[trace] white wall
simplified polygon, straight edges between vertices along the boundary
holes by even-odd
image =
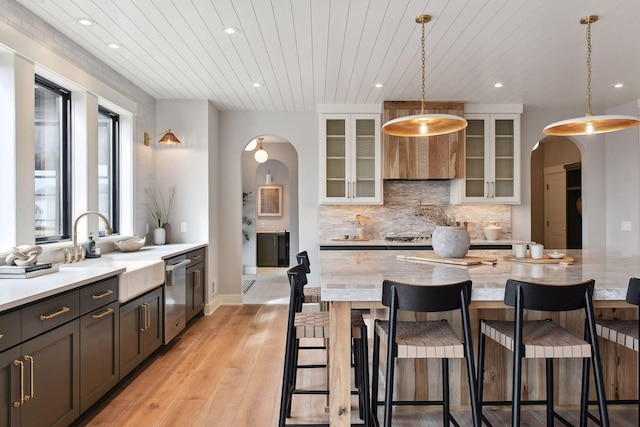
[[[298,196],[300,225],[299,247],[308,251],[313,260],[318,258],[318,203],[319,199],[318,160],[319,145],[318,140],[318,118],[315,113],[295,112],[220,112],[220,160],[219,164],[221,181],[219,214],[221,224],[220,241],[225,247],[220,252],[220,276],[219,293],[225,295],[239,295],[242,270],[242,249],[241,230],[242,204],[241,200],[242,186],[241,156],[245,145],[256,136],[266,134],[278,135],[290,142],[298,152],[299,180]],[[313,270],[310,280],[317,282],[317,270]],[[229,301],[222,298],[220,302]]]
[[[639,148],[640,134],[640,127],[611,133],[606,136],[605,154],[606,158],[605,187],[606,233],[606,246],[608,250],[637,254],[640,253],[640,152]],[[632,102],[607,111],[607,114],[629,115],[639,117],[638,102]],[[621,225],[623,221],[631,223],[631,231],[621,231]]]

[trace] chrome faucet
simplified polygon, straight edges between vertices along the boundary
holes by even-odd
[[[106,216],[99,212],[95,211],[88,211],[79,215],[75,220],[73,225],[73,229],[72,244],[73,244],[71,261],[77,261],[78,254],[77,243],[77,225],[79,220],[83,217],[89,215],[96,215],[103,219],[106,228],[105,231],[106,235],[112,235],[113,231],[108,220]]]

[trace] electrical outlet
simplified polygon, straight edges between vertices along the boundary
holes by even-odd
[[[180,227],[181,232],[187,232],[187,223],[185,222],[181,222]]]
[[[211,288],[210,292],[212,295],[215,291],[215,281],[212,281],[211,284]]]
[[[621,231],[631,231],[631,222],[629,221],[622,221],[621,224]]]
[[[145,226],[145,234],[148,234],[149,232],[149,223],[146,223]]]
[[[260,223],[260,228],[263,229],[265,228],[265,223],[263,222]]]

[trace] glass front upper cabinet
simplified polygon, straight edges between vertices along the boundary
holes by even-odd
[[[321,202],[329,204],[382,204],[380,117],[376,114],[322,114],[320,126],[321,162],[320,166],[321,178]]]

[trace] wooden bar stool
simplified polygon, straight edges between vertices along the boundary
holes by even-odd
[[[624,347],[626,347],[636,352],[640,351],[640,320],[596,320],[596,331],[597,335],[603,338],[614,342]],[[640,279],[636,278],[631,278],[628,285],[626,300],[629,304],[640,306]],[[639,376],[638,380],[638,394],[639,400],[630,402],[624,401],[609,401],[612,403],[637,403],[640,415],[640,363],[638,369]]]
[[[304,298],[303,289],[306,282],[306,273],[303,265],[298,265],[287,271],[290,282],[290,300],[286,341],[279,423],[280,427],[292,424],[286,424],[286,418],[291,416],[292,395],[300,394],[328,395],[328,390],[300,390],[295,387],[296,382],[298,353],[300,349],[299,340],[305,338],[321,338],[330,340],[330,315],[328,311],[314,312],[301,312],[297,310],[301,305]],[[370,409],[367,328],[360,311],[353,310],[351,314],[351,331],[353,340],[355,375],[355,381],[359,398],[359,412],[365,426],[369,426]],[[304,424],[305,426],[316,425],[328,426],[328,424]]]
[[[385,280],[383,283],[382,304],[390,308],[389,321],[376,320],[374,330],[374,344],[372,380],[372,421],[378,426],[377,409],[378,404],[384,404],[384,427],[391,426],[392,416],[392,406],[397,405],[443,405],[443,425],[458,424],[450,412],[448,358],[466,358],[474,427],[480,425],[480,412],[476,392],[476,381],[468,306],[471,292],[471,281],[435,286],[417,286]],[[394,370],[396,358],[438,358],[442,360],[442,373],[443,399],[438,401],[393,401]],[[427,313],[460,310],[462,319],[464,341],[460,340],[454,330],[446,320],[428,321],[398,321],[398,310]],[[387,359],[384,402],[378,402],[378,376],[381,342],[387,343]]]
[[[480,320],[480,330],[478,372],[478,393],[481,409],[483,404],[483,383],[486,336],[513,352],[513,386],[511,402],[490,402],[491,405],[512,405],[512,427],[520,426],[521,405],[525,403],[547,403],[547,426],[553,426],[555,417],[566,425],[572,425],[554,410],[554,391],[553,358],[581,358],[583,362],[580,425],[586,426],[588,412],[589,360],[593,359],[594,373],[601,426],[609,426],[600,356],[596,334],[592,295],[595,282],[591,280],[575,284],[540,284],[509,279],[506,284],[504,300],[505,304],[515,308],[515,321]],[[544,358],[546,362],[546,401],[540,402],[523,401],[521,393],[522,383],[522,362],[523,358]],[[556,312],[570,311],[584,309],[586,317],[584,339],[577,337],[551,320],[524,321],[524,310]],[[489,426],[490,424],[483,415],[483,419]]]

